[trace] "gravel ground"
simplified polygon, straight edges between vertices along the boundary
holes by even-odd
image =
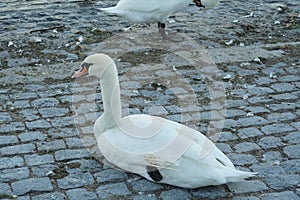
[[[30,1],[2,0],[0,4],[0,103],[0,199],[38,200],[43,199],[131,199],[135,200],[176,199],[232,199],[236,200],[277,199],[300,199],[300,130],[299,121],[300,55],[300,1],[257,0],[251,1],[223,1],[213,10],[201,11],[192,3],[186,12],[176,13],[167,24],[168,31],[175,32],[186,40],[177,43],[159,40],[155,25],[134,25],[123,19],[100,12],[96,8],[114,5],[118,1],[58,1],[50,0]],[[92,131],[93,122],[103,110],[99,87],[95,87],[95,80],[74,81],[70,77],[83,59],[92,52],[105,52],[116,59],[121,84],[124,113],[149,113],[184,123],[208,135],[239,169],[259,172],[258,176],[243,182],[190,190],[150,182],[136,175],[119,170],[105,161],[96,147]],[[221,134],[212,134],[214,130],[221,130]],[[194,98],[181,98],[187,94]]]

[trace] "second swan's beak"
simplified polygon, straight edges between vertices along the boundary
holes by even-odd
[[[88,74],[88,68],[84,66],[82,66],[81,69],[76,72],[72,75],[72,78],[78,78]]]

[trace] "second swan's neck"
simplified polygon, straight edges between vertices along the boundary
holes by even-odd
[[[104,107],[104,111],[100,121],[101,128],[104,132],[106,130],[117,126],[117,122],[121,119],[121,110],[120,91],[118,79],[118,75],[116,67],[114,63],[112,63],[105,71],[102,76],[101,81],[100,79],[102,98]]]

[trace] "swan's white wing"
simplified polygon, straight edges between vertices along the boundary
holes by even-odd
[[[117,4],[116,8],[120,10],[126,11],[143,12],[153,12],[157,10],[163,9],[164,7],[168,5],[168,1],[154,0],[140,1],[142,0],[122,0]],[[170,6],[170,1],[169,4]]]
[[[187,127],[178,123],[161,118],[147,115],[133,115],[124,118],[119,125],[120,126],[106,131],[97,138],[98,144],[101,151],[107,160],[126,170],[138,173],[145,171],[145,167],[151,165],[163,168],[166,167],[181,157],[194,142],[194,136],[199,133],[192,129],[186,130]],[[97,126],[95,126],[95,131],[97,131]]]

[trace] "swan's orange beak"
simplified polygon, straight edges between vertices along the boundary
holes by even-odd
[[[84,66],[82,66],[81,69],[76,72],[72,75],[72,78],[78,78],[88,74],[88,68]]]

